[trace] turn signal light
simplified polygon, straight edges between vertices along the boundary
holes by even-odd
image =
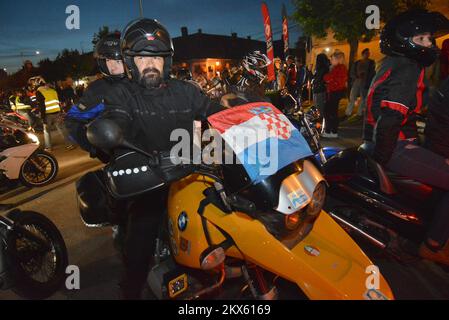
[[[200,262],[201,269],[205,270],[209,270],[214,268],[218,266],[224,262],[225,258],[225,252],[223,248],[221,247],[212,247],[207,249],[206,249],[201,256],[203,257]]]

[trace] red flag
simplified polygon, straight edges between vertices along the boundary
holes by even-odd
[[[272,40],[272,31],[270,18],[268,8],[265,2],[263,2],[262,5],[262,13],[264,22],[264,26],[267,48],[267,55],[272,63],[274,59],[274,52]],[[274,65],[275,64],[271,63],[268,67],[268,80],[270,81],[275,81]]]
[[[285,6],[283,3],[282,10],[282,23],[284,50],[284,56],[287,57],[289,48],[289,43],[288,24],[288,20]]]

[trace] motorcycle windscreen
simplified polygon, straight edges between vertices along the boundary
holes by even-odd
[[[312,151],[303,136],[284,114],[271,104],[266,102],[255,102],[231,108],[212,115],[208,119],[210,126],[218,132],[220,136],[226,143],[226,148],[230,148],[236,155],[238,163],[242,165],[253,183],[257,183],[274,174],[286,166],[296,161],[312,155]]]

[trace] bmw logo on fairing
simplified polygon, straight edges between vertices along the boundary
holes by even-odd
[[[184,231],[186,229],[188,222],[188,217],[186,213],[186,212],[182,211],[178,217],[178,228],[180,231]]]

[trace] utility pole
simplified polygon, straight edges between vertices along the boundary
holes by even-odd
[[[139,0],[140,8],[140,17],[143,18],[143,6],[142,1],[144,0]]]

